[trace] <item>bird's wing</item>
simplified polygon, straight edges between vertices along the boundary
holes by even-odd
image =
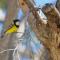
[[[5,31],[5,34],[11,34],[12,33],[17,32],[17,28],[14,24],[12,27]]]

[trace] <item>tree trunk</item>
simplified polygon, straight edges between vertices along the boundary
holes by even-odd
[[[37,19],[32,18],[33,17],[31,16],[29,17],[33,19],[31,19],[30,18],[29,23],[32,28],[32,29],[36,34],[36,35],[38,38],[47,49],[49,50],[52,60],[60,60],[60,14],[58,10],[57,10],[55,6],[51,5],[47,4],[49,5],[46,5],[46,6],[42,8],[42,10],[47,17],[48,21],[47,24],[40,23],[42,22],[40,20],[42,19],[39,20]]]

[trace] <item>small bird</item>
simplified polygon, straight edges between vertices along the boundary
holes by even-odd
[[[19,28],[20,20],[19,19],[15,19],[14,21],[13,19],[13,25],[8,29],[3,33],[6,34],[17,32],[18,28]]]

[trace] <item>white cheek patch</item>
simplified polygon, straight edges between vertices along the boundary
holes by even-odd
[[[16,25],[20,25],[20,22],[16,22]]]

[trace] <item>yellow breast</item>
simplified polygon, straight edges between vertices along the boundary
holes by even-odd
[[[17,30],[18,28],[14,25],[4,33],[7,34],[17,32]]]

